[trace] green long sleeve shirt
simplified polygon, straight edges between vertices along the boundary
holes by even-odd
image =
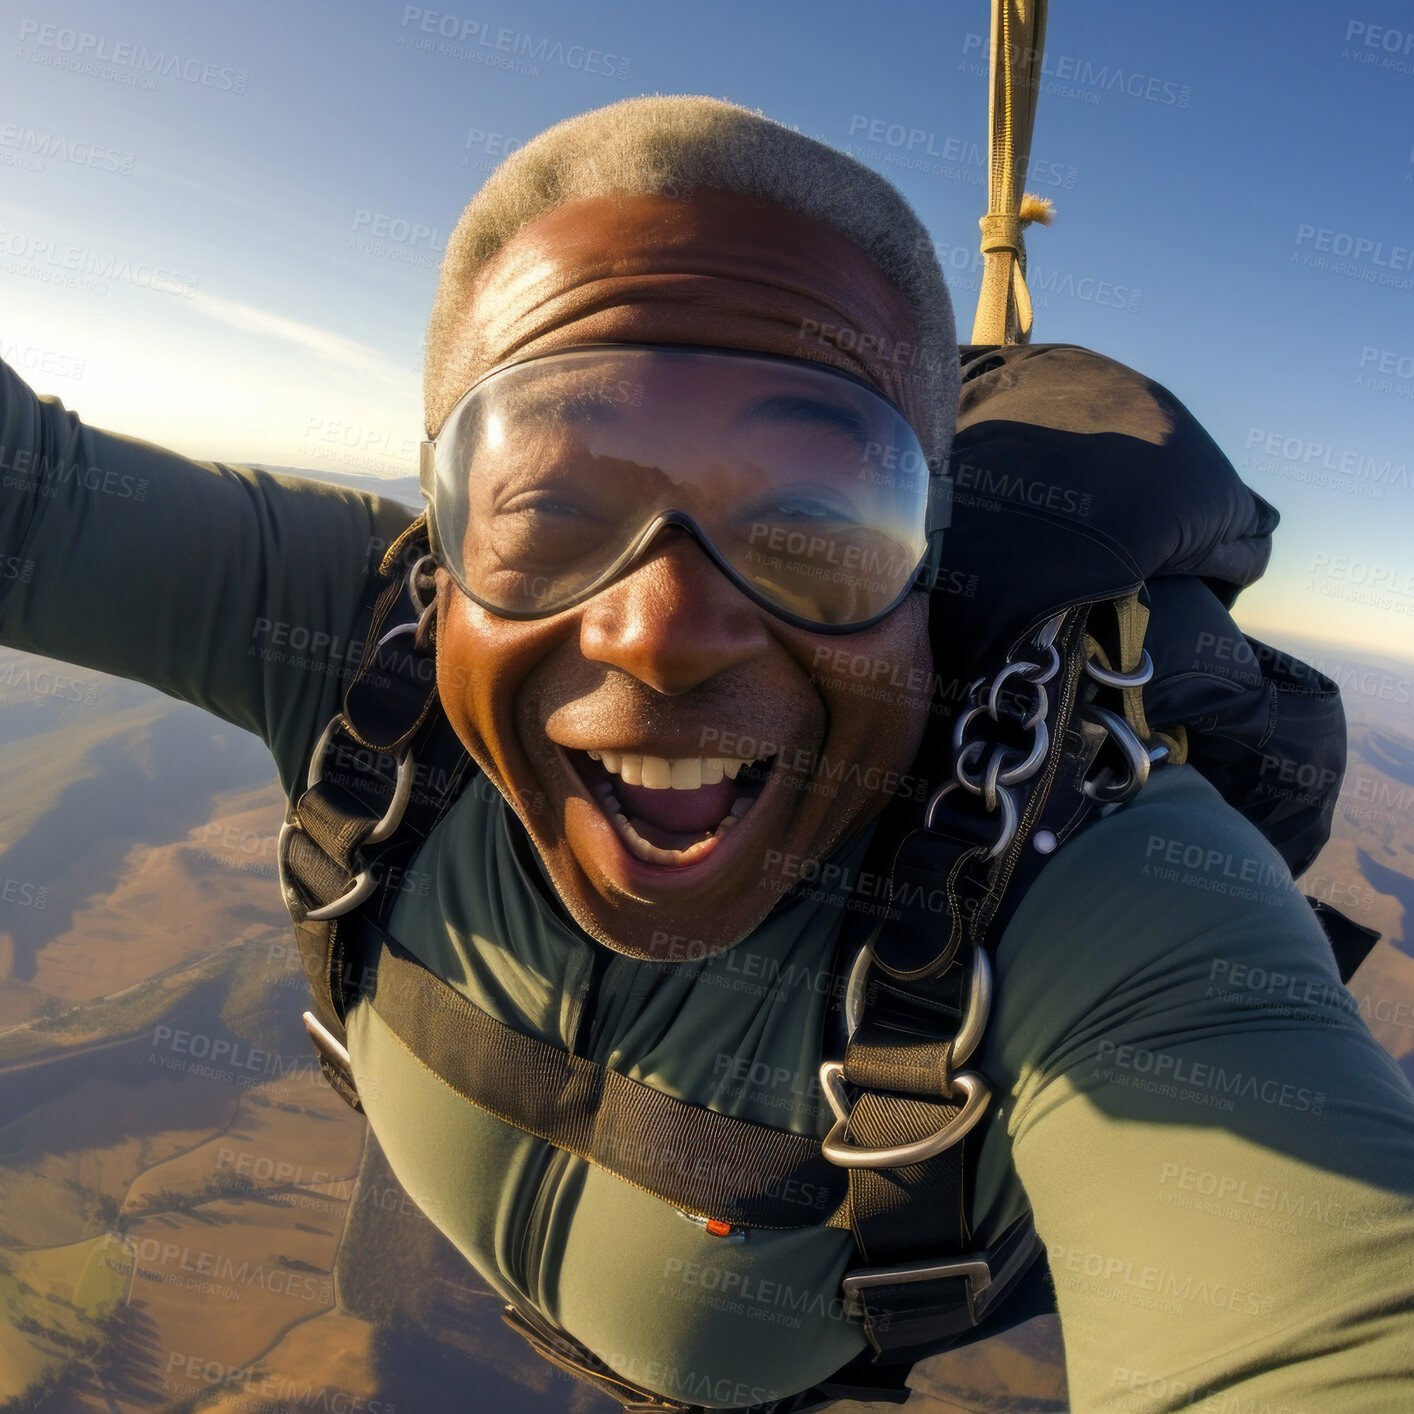
[[[1067,841],[1023,901],[997,947],[995,1009],[975,1064],[995,1085],[969,1216],[983,1246],[1030,1202],[1054,1275],[1075,1410],[1391,1412],[1414,1404],[1414,1097],[1341,988],[1323,933],[1272,847],[1189,766],[1166,766],[1128,805]],[[142,442],[91,429],[0,367],[0,642],[150,684],[261,736],[287,789],[299,779],[358,659],[374,567],[412,513],[382,498],[246,469],[195,463]],[[425,1069],[362,1002],[348,1014],[348,1046],[371,1125],[405,1188],[493,1286],[541,1310],[628,1379],[674,1397],[726,1408],[788,1394],[830,1374],[865,1344],[838,1302],[840,1277],[854,1262],[849,1234],[821,1228],[717,1239],[645,1192],[480,1112]],[[646,964],[602,950],[566,919],[520,824],[499,795],[478,780],[443,818],[410,867],[430,887],[403,891],[389,929],[432,970],[491,1015],[566,1046],[589,1006],[591,1058],[684,1099],[776,1126],[823,1135],[828,1124],[816,1078],[838,899],[799,896],[728,953],[704,962]]]

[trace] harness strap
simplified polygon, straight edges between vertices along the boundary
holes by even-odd
[[[857,953],[845,994],[847,1041],[843,1061],[822,1067],[822,1083],[840,1121],[824,1152],[849,1170],[851,1215],[857,1248],[869,1266],[846,1273],[843,1290],[880,1360],[914,1361],[960,1343],[1029,1274],[1042,1250],[1028,1212],[988,1251],[975,1251],[967,1214],[989,1085],[979,1072],[963,1069],[980,1044],[990,1006],[990,954],[1036,874],[1068,833],[1143,785],[1151,758],[1136,766],[1137,739],[1119,714],[1094,716],[1093,699],[1101,691],[1122,694],[1141,674],[1143,618],[1132,597],[1071,606],[1016,642],[993,674],[974,683],[954,728],[953,781],[937,790],[916,827],[903,837],[889,869],[891,911]],[[1128,780],[1089,790],[1101,749],[1113,732],[1126,740]],[[1123,668],[1089,669],[1103,639]],[[844,1085],[861,1087],[851,1107],[844,1103]],[[876,838],[899,838],[886,828]]]
[[[724,1114],[682,1100],[506,1024],[483,1011],[434,974],[377,924],[364,922],[378,949],[368,999],[411,1056],[475,1106],[695,1215],[744,1227],[788,1229],[823,1225],[849,1230],[844,1175],[823,1157],[819,1140]]]

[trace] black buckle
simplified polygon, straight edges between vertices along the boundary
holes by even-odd
[[[974,1326],[979,1325],[985,1314],[984,1298],[994,1283],[989,1253],[967,1255],[945,1262],[925,1261],[903,1264],[894,1267],[864,1268],[845,1275],[842,1283],[847,1313],[861,1320],[866,1314],[864,1298],[869,1289],[899,1284],[964,1277],[969,1322]]]
[[[842,1287],[847,1314],[863,1323],[866,1333],[878,1356],[894,1358],[906,1350],[915,1360],[953,1345],[962,1334],[981,1325],[1019,1285],[1043,1249],[1029,1212],[1015,1222],[989,1251],[966,1253],[944,1260],[922,1260],[893,1266],[858,1269],[843,1276]],[[931,1294],[915,1288],[925,1283],[943,1283]]]

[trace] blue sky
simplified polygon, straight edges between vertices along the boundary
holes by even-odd
[[[986,0],[848,6],[811,0],[701,4],[445,0],[446,9],[392,3],[207,5],[5,0],[0,34],[0,352],[41,392],[55,393],[89,421],[201,457],[410,475],[421,430],[419,352],[443,242],[463,205],[506,149],[566,115],[641,92],[701,92],[740,101],[854,154],[896,181],[934,233],[964,330],[971,328],[986,129]],[[1084,343],[1136,366],[1182,397],[1283,521],[1268,577],[1238,602],[1238,622],[1261,637],[1304,636],[1414,658],[1414,17],[1406,5],[1296,3],[1280,7],[1053,0],[1030,187],[1056,200],[1057,223],[1030,239],[1037,340]]]

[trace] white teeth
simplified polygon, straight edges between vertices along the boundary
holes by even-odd
[[[642,784],[647,789],[664,790],[672,787],[673,764],[666,759],[646,754],[642,759]]]
[[[696,790],[700,787],[719,784],[725,778],[736,779],[742,767],[751,763],[742,759],[710,758],[687,758],[669,759],[643,754],[626,753],[608,750],[591,750],[586,753],[593,759],[600,761],[608,772],[619,777],[627,784],[652,789]]]
[[[678,759],[668,764],[670,775],[669,786],[675,790],[694,790],[702,786],[702,762],[700,758]]]

